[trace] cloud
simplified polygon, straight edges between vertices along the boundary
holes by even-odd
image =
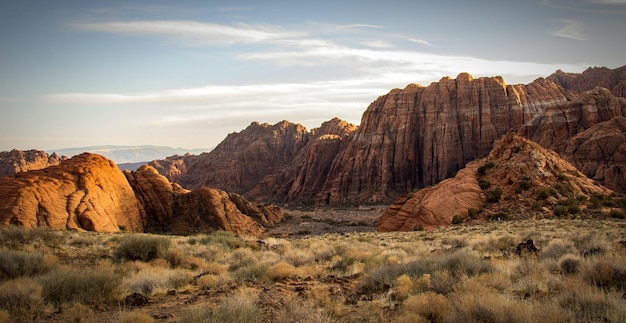
[[[614,15],[617,14],[622,14],[626,13],[626,0],[543,0],[543,5],[549,7],[553,8],[585,13],[602,14]]]
[[[438,48],[440,46],[437,46],[431,43],[424,40],[420,39],[409,38],[408,40],[411,42],[421,45]]]
[[[555,36],[567,38],[577,40],[588,40],[584,33],[585,26],[582,22],[574,20],[566,19],[561,20],[557,21],[561,23],[566,25],[555,31],[550,31],[549,34]]]
[[[183,20],[151,20],[149,21],[122,21],[87,23],[74,23],[70,26],[80,30],[132,35],[149,35],[166,36],[178,43],[197,46],[218,46],[240,44],[247,44],[274,41],[282,39],[291,39],[303,36],[300,32],[288,31],[278,26],[262,24],[249,24],[241,23],[233,25],[229,25]]]

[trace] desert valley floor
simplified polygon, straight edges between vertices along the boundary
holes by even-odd
[[[281,322],[460,322],[584,322],[588,321],[621,322],[626,321],[626,221],[619,219],[590,219],[582,217],[465,223],[427,231],[374,233],[376,222],[385,208],[380,205],[354,208],[329,208],[299,207],[285,210],[287,220],[260,238],[247,239],[225,232],[187,236],[168,236],[122,233],[114,234],[23,229],[2,226],[0,302],[8,309],[0,313],[0,319],[40,322]],[[531,238],[538,251],[516,247]]]

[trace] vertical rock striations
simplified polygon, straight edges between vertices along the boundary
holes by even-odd
[[[335,159],[323,192],[317,201],[324,203],[338,203],[350,201],[367,202],[387,201],[415,188],[432,185],[452,176],[468,162],[489,152],[495,140],[511,130],[528,122],[545,109],[567,102],[567,93],[553,83],[541,78],[528,85],[508,85],[499,77],[473,79],[469,74],[463,73],[455,79],[445,78],[426,87],[411,84],[402,90],[396,89],[374,101],[363,115],[361,125],[351,138],[347,146]]]

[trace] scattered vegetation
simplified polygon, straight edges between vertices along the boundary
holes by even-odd
[[[450,226],[428,231],[330,234],[295,238],[266,237],[259,239],[246,239],[221,231],[187,237],[169,236],[37,231],[6,227],[0,228],[18,238],[15,242],[0,237],[0,321],[150,322],[171,316],[180,322],[333,322],[338,321],[447,322],[470,321],[497,322],[504,321],[535,322],[626,321],[626,311],[622,298],[626,285],[626,221],[608,216],[604,219],[574,218],[569,217],[538,220],[519,220],[509,217],[507,222],[468,222],[461,226]],[[573,216],[571,207],[592,202],[561,198],[552,204]],[[518,243],[533,240],[538,251],[516,254]],[[137,292],[150,300],[146,305],[130,305],[126,299]],[[484,214],[473,208],[468,211],[469,219]],[[619,205],[619,197],[596,197],[600,200],[612,199]],[[508,213],[495,213],[504,220]],[[50,237],[36,237],[40,232]]]

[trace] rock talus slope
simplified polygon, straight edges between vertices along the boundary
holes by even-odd
[[[554,207],[563,201],[576,201],[590,198],[594,194],[610,194],[611,190],[598,185],[556,154],[527,139],[511,133],[507,135],[497,142],[487,158],[471,162],[452,179],[445,180],[434,186],[401,197],[381,216],[376,231],[410,231],[420,227],[426,229],[451,224],[456,215],[466,220],[470,215],[468,209],[483,210],[477,216],[482,218],[505,217],[554,216]]]

